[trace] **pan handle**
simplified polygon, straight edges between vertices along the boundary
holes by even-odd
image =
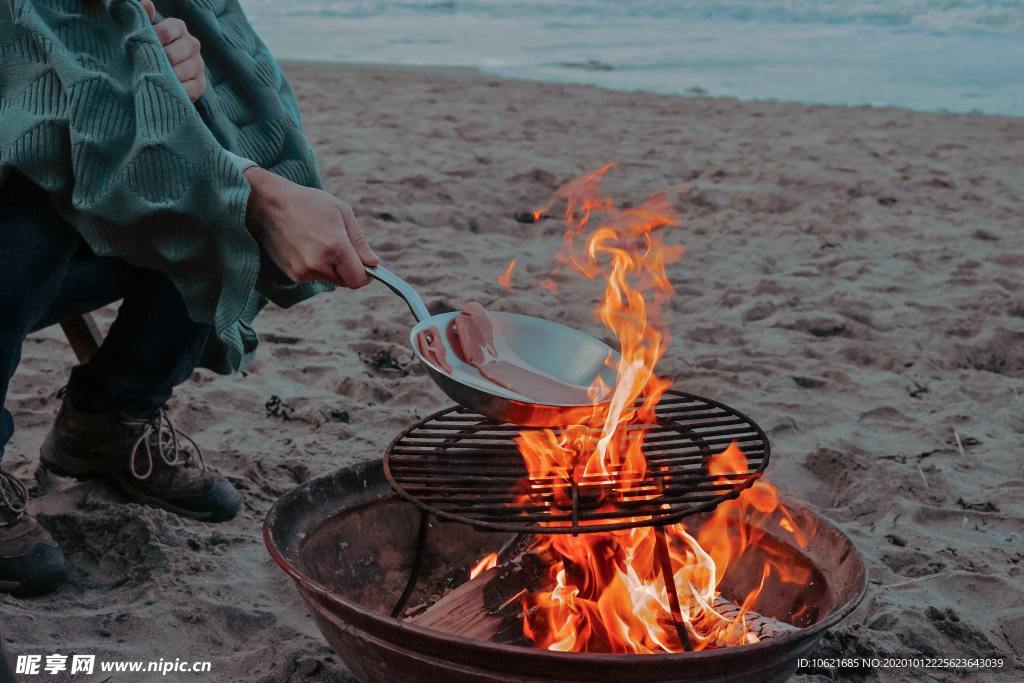
[[[419,294],[410,284],[383,266],[365,267],[368,275],[382,283],[388,287],[405,301],[418,322],[425,320],[431,316]]]

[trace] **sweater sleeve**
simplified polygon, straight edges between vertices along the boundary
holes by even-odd
[[[226,151],[207,128],[175,76],[138,0],[97,0],[72,4],[64,0],[0,0],[0,184],[16,172],[48,192],[53,207],[77,230],[96,253],[165,272],[179,288],[194,320],[213,324],[221,341],[241,351],[240,321],[244,317],[259,272],[259,247],[244,225],[249,189],[238,158]]]

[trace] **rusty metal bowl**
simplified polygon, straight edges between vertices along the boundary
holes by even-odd
[[[274,504],[263,525],[263,537],[271,556],[291,577],[324,636],[361,682],[506,681],[783,681],[796,670],[797,658],[809,652],[822,634],[854,609],[866,593],[867,579],[862,557],[846,534],[804,506],[784,501],[798,520],[812,518],[817,527],[806,551],[790,550],[814,571],[814,623],[774,639],[748,645],[697,652],[637,655],[566,653],[466,639],[420,627],[387,615],[410,573],[419,524],[417,509],[393,496],[379,462],[349,467],[306,482]],[[500,546],[509,536],[479,531],[462,524],[434,522],[422,570],[428,579],[419,583],[428,587],[410,603],[429,598],[429,586],[438,586],[454,569],[463,571],[483,554]],[[761,613],[784,622],[800,602],[792,595],[770,595],[757,606]]]
[[[809,653],[823,633],[852,611],[866,594],[867,578],[863,559],[849,537],[805,506],[784,501],[798,521],[814,522],[816,530],[806,550],[798,550],[780,539],[775,551],[784,550],[813,571],[813,585],[801,595],[779,591],[763,597],[756,608],[765,616],[782,621],[796,621],[801,628],[756,644],[698,652],[656,655],[626,655],[558,653],[521,646],[473,640],[428,629],[388,616],[411,571],[419,525],[417,508],[397,498],[389,488],[379,461],[345,468],[303,484],[277,501],[264,522],[264,540],[272,558],[294,581],[323,635],[359,680],[368,683],[401,681],[461,683],[538,681],[667,682],[702,681],[784,681],[795,671],[797,659]],[[409,604],[430,600],[430,588],[443,585],[446,576],[462,575],[482,555],[499,547],[511,535],[478,531],[466,525],[434,521],[420,569],[422,579]],[[792,618],[798,605],[807,600],[814,602],[799,621]],[[687,523],[699,525],[699,516]]]

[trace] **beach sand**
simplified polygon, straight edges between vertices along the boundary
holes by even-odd
[[[678,295],[671,305],[672,340],[659,370],[680,389],[728,402],[762,423],[774,443],[768,476],[785,494],[809,502],[848,533],[867,557],[871,588],[860,608],[823,639],[817,656],[1002,657],[1018,668],[1024,651],[1024,470],[1024,218],[1024,119],[631,94],[580,86],[499,80],[470,71],[288,64],[327,189],[352,204],[385,263],[420,289],[429,305],[458,305],[474,299],[495,310],[536,314],[603,335],[592,313],[601,286],[563,272],[557,296],[541,288],[562,235],[558,220],[522,225],[513,216],[544,204],[556,186],[608,161],[618,161],[604,188],[621,202],[639,202],[656,190],[683,186],[678,206],[684,223],[670,238],[686,244],[687,254],[669,270]],[[207,526],[136,505],[123,505],[105,486],[52,480],[32,509],[63,545],[73,568],[69,583],[51,596],[28,600],[0,597],[0,624],[12,653],[85,653],[113,659],[211,660],[214,674],[189,681],[348,681],[343,663],[326,647],[288,578],[273,564],[263,546],[260,523],[272,502],[300,482],[352,462],[380,458],[388,441],[411,421],[450,404],[415,362],[405,340],[412,316],[396,296],[377,285],[320,297],[287,310],[270,308],[256,322],[264,343],[249,373],[223,378],[201,371],[175,395],[173,415],[245,495],[245,510],[231,523]],[[18,428],[4,464],[28,482],[74,357],[57,328],[29,338],[9,398]],[[919,680],[924,672],[905,668],[864,673],[867,680]],[[508,292],[495,282],[512,258],[519,259]],[[957,671],[929,670],[934,680],[958,680]]]

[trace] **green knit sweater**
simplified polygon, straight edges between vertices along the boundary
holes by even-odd
[[[252,29],[236,0],[155,0],[160,16],[180,18],[200,41],[207,70],[208,91],[193,105],[177,80],[139,0],[0,0],[0,188],[15,173],[44,189],[53,208],[75,228],[96,253],[165,272],[180,290],[193,319],[214,324],[217,338],[208,348],[204,365],[223,373],[238,368],[257,343],[249,323],[267,299],[286,306],[324,289],[327,285],[293,285],[265,256],[244,225],[249,190],[235,153],[299,184],[318,187],[320,183],[312,152],[304,136],[296,101],[276,62]]]

